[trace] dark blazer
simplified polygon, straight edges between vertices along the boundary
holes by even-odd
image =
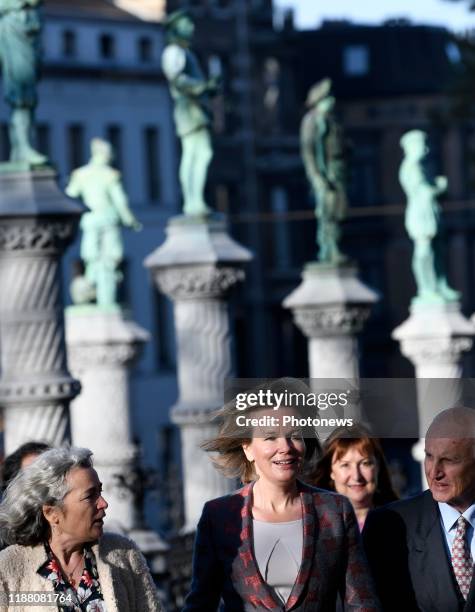
[[[285,606],[263,579],[259,571],[253,550],[252,519],[251,511],[252,497],[252,483],[231,494],[206,503],[198,526],[194,550],[192,587],[185,603],[184,612],[215,612],[222,597],[223,606],[220,610],[227,612],[269,611],[318,612],[334,612],[338,593],[340,592],[348,610],[363,612],[375,612],[380,610],[360,543],[358,529],[354,513],[347,499],[339,495],[308,486],[298,482],[303,511],[303,555],[300,569],[288,601]]]
[[[384,612],[475,612],[475,583],[473,579],[467,602],[461,596],[453,572],[443,533],[437,504],[429,490],[411,499],[393,503],[388,506],[372,511],[367,518],[363,532],[364,545]]]

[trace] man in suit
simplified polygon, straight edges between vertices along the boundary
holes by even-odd
[[[473,558],[475,554],[475,410],[463,407],[454,407],[438,414],[426,433],[424,466],[429,489],[420,495],[371,512],[366,522],[363,535],[368,558],[384,612],[475,612],[475,582],[473,578]]]

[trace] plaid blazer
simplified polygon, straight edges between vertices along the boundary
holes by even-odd
[[[362,612],[375,612],[381,610],[377,600],[361,546],[355,515],[348,500],[342,496],[306,485],[298,481],[303,513],[303,542],[302,561],[295,584],[285,605],[263,579],[259,571],[253,550],[252,517],[251,510],[253,482],[233,493],[206,503],[198,525],[194,548],[192,585],[183,612],[216,612],[221,599],[223,612],[278,611],[307,612],[335,612],[338,593],[340,594],[347,610]]]

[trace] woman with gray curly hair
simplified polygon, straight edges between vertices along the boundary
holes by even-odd
[[[9,546],[0,553],[0,611],[8,610],[12,607],[19,612],[39,612],[47,605],[71,612],[157,612],[161,610],[154,585],[143,556],[133,542],[122,536],[103,532],[103,521],[108,505],[102,494],[102,486],[92,464],[92,451],[82,448],[56,448],[42,453],[37,460],[20,472],[10,483],[0,506],[0,539]]]

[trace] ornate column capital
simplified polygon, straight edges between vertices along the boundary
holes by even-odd
[[[396,328],[392,334],[393,338],[399,341],[402,354],[410,360],[415,366],[446,365],[453,365],[460,364],[462,354],[472,348],[475,331],[473,324],[462,314],[458,303],[440,305],[411,307],[409,318]]]
[[[51,218],[43,219],[39,218],[33,219],[8,219],[0,219],[0,250],[14,253],[27,251],[36,253],[49,252],[62,252],[73,239],[76,231],[76,220],[68,219],[61,220]]]
[[[142,343],[118,343],[111,342],[105,343],[74,345],[68,343],[68,361],[73,372],[81,372],[89,369],[94,366],[111,367],[123,367],[132,363],[139,353],[142,347]]]
[[[359,280],[357,267],[350,264],[339,266],[315,263],[305,265],[302,275],[302,282],[283,302],[284,307],[291,310],[296,324],[306,337],[311,338],[344,335],[351,335],[360,332],[370,313],[372,305],[379,299],[378,294]]]
[[[171,408],[170,417],[173,423],[182,427],[188,426],[193,427],[200,427],[209,426],[213,419],[215,412],[222,407],[222,399],[216,399],[214,405],[210,406],[211,403],[207,401],[206,404],[200,405],[198,401],[192,405],[187,405],[184,401],[179,401]]]
[[[130,366],[139,355],[144,344],[149,338],[149,333],[133,321],[127,318],[120,310],[112,312],[102,310],[94,305],[89,306],[71,306],[66,309],[66,336],[68,352],[68,360],[72,371],[76,373],[88,371],[94,368],[122,368]]]
[[[433,337],[435,338],[402,339],[400,344],[402,354],[410,360],[415,366],[429,364],[455,364],[461,361],[462,353],[469,351],[472,347],[474,340],[470,337]]]
[[[232,266],[201,265],[172,266],[168,268],[155,270],[155,279],[161,291],[174,301],[185,300],[216,299],[224,298],[235,284],[244,280],[245,274],[242,269]]]
[[[343,305],[325,306],[319,306],[293,309],[293,315],[295,323],[306,337],[311,338],[329,336],[348,335],[360,332],[369,316],[371,308],[367,305],[358,306],[341,304]]]

